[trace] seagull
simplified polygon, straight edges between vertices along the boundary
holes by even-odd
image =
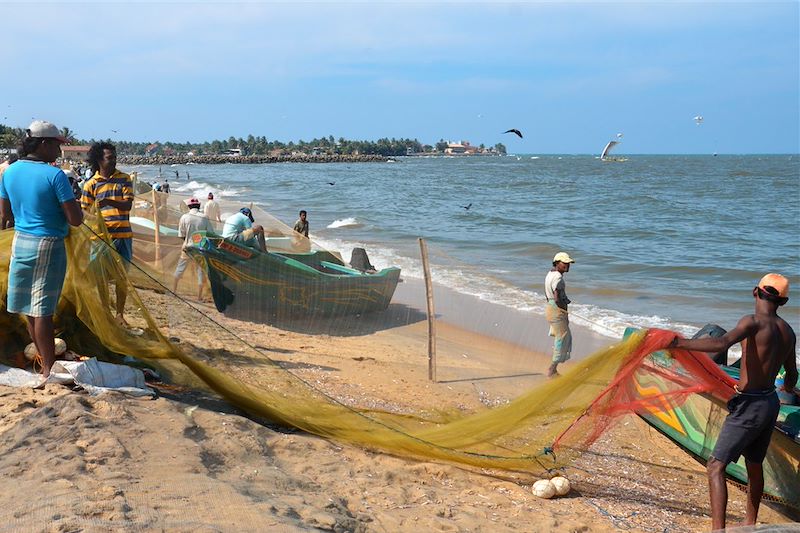
[[[335,182],[327,182],[328,184],[332,186],[335,185]]]
[[[472,204],[472,203],[467,204],[469,205],[463,206],[459,206],[466,210],[469,210],[471,208]]]
[[[110,130],[114,133],[118,133],[118,131],[113,129]]]
[[[523,136],[521,132],[517,129],[510,129],[502,133],[513,133],[520,137],[521,138],[523,138]]]

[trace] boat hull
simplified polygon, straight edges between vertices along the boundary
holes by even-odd
[[[691,394],[677,406],[666,403],[650,405],[646,410],[638,413],[646,422],[703,463],[710,458],[721,426],[727,414],[727,408],[705,394]],[[800,510],[800,487],[796,481],[800,472],[800,406],[782,405],[764,465],[765,483],[765,493],[773,499]],[[673,359],[662,351],[650,355],[644,367],[635,373],[636,395],[641,398],[666,394],[670,389],[667,381],[686,377],[681,368],[673,368]],[[727,466],[726,472],[731,479],[743,484],[747,484],[747,472],[743,457]],[[738,378],[739,369],[726,366],[719,367],[732,377]]]
[[[388,307],[399,279],[400,268],[388,268],[374,274],[366,274],[343,266],[338,258],[327,252],[315,252],[300,254],[263,253],[227,240],[195,234],[194,244],[185,251],[207,272],[216,308],[227,316],[257,322],[268,323],[278,319],[302,317],[352,315],[384,310]]]

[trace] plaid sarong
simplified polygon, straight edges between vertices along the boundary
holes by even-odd
[[[13,240],[8,283],[7,310],[12,313],[19,313],[34,317],[50,316],[54,314],[60,297],[66,272],[67,260],[64,239],[60,237],[42,237],[16,232]]]

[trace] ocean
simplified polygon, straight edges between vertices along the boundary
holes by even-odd
[[[432,250],[431,258],[437,280],[453,290],[526,312],[543,314],[543,280],[556,251],[567,251],[576,261],[566,278],[572,320],[611,338],[618,338],[627,326],[669,328],[689,336],[709,321],[730,330],[742,315],[753,312],[751,289],[765,272],[781,272],[789,278],[794,290],[781,314],[800,332],[800,158],[796,155],[697,156],[633,155],[625,162],[602,162],[592,155],[519,155],[501,157],[397,158],[396,162],[337,164],[189,165],[161,168],[173,191],[205,197],[209,191],[246,205],[252,201],[291,226],[301,208],[308,211],[312,240],[329,249],[340,250],[347,260],[354,245],[364,247],[376,267],[401,266],[404,277],[420,277],[418,237],[424,237]],[[126,167],[148,181],[157,179],[158,167]],[[459,265],[477,267],[466,272]]]

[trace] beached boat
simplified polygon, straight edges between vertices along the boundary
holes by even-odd
[[[691,394],[677,408],[666,404],[649,406],[646,412],[640,412],[639,416],[650,425],[704,464],[708,460],[715,444],[718,431],[727,413],[723,405],[703,394]],[[800,486],[796,482],[800,464],[800,405],[782,405],[764,466],[765,478],[765,493],[775,500],[800,509]],[[669,392],[667,383],[682,380],[690,381],[691,377],[681,368],[675,368],[674,361],[666,352],[655,352],[646,362],[646,371],[637,372],[635,385],[640,398]],[[747,484],[747,473],[744,458],[740,458],[738,462],[729,464],[726,471],[730,478],[742,484]],[[720,365],[721,369],[735,379],[739,379],[739,369],[733,366]]]
[[[612,140],[607,143],[604,148],[600,156],[600,160],[606,162],[623,162],[629,159],[625,157],[618,157],[610,156],[609,154],[614,147],[621,143],[621,141]]]
[[[392,267],[373,273],[366,273],[347,267],[334,255],[329,252],[318,251],[300,254],[261,252],[219,237],[196,233],[192,238],[193,244],[185,251],[207,271],[216,308],[227,316],[258,322],[267,323],[275,319],[296,317],[350,315],[385,310],[389,304],[399,279],[400,269]]]

